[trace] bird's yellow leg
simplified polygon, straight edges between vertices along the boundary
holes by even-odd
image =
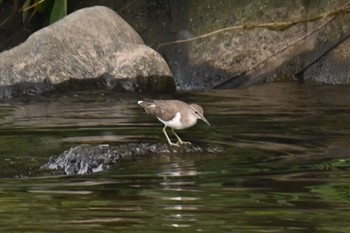
[[[166,131],[166,127],[168,126],[164,126],[163,131],[163,132],[167,139],[169,144],[171,145],[169,146],[179,146],[179,144],[177,143],[172,143],[169,137],[168,136],[167,132]]]
[[[178,136],[174,130],[173,128],[172,130],[173,134],[175,135],[178,140],[177,144],[176,142],[177,145],[182,144],[191,144],[191,142],[186,141],[182,141],[180,137]]]

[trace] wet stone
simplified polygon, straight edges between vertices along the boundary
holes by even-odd
[[[180,147],[174,147],[167,144],[137,143],[126,144],[117,146],[105,145],[88,145],[84,144],[72,147],[57,157],[51,157],[48,163],[42,166],[41,169],[55,171],[57,172],[71,175],[76,174],[84,174],[105,171],[117,166],[122,160],[132,160],[143,157],[150,157],[173,154],[202,153],[218,153],[223,151],[223,149],[217,146],[203,146],[185,144]]]

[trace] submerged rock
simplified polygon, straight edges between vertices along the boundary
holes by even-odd
[[[134,29],[115,12],[107,7],[95,6],[96,7],[85,8],[72,13],[61,20],[32,34],[24,43],[10,50],[0,53],[0,98],[10,98],[20,95],[43,93],[54,89],[56,85],[66,83],[73,79],[83,80],[104,77],[110,85],[110,79],[113,78],[120,81],[114,83],[129,91],[143,91],[146,85],[148,91],[159,92],[171,92],[176,88],[169,67],[161,55],[146,45]]]
[[[127,144],[118,146],[100,145],[79,145],[71,148],[65,151],[56,158],[51,158],[49,162],[41,167],[42,169],[49,170],[57,170],[66,174],[82,174],[98,172],[107,170],[113,166],[115,166],[123,160],[130,160],[148,156],[158,156],[163,154],[178,153],[199,153],[203,152],[210,153],[217,153],[222,151],[222,149],[218,147],[212,147],[208,146],[202,147],[195,145],[183,145],[180,147],[172,147],[167,144],[137,143]]]

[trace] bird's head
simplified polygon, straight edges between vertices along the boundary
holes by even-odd
[[[206,119],[203,114],[203,108],[197,104],[191,104],[189,105],[193,111],[194,116],[198,119],[200,119],[204,121],[204,122],[210,126],[210,124]]]

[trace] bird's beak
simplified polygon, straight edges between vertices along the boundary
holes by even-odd
[[[203,115],[201,119],[208,125],[211,126],[211,125],[206,119]]]

